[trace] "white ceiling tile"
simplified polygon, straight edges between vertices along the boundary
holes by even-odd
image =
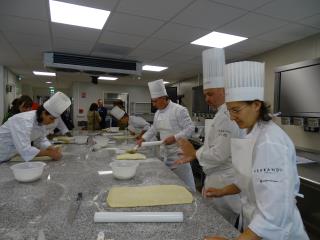
[[[222,25],[246,13],[246,11],[227,6],[220,4],[214,3],[207,0],[199,0],[194,2],[194,3],[184,10],[171,21],[174,22],[196,27],[199,27],[205,29],[212,30],[217,27]]]
[[[270,42],[257,39],[250,39],[243,41],[234,45],[225,48],[231,51],[242,52],[244,56],[245,54],[243,53],[248,53],[251,55],[265,52],[266,51],[273,49],[280,46],[282,44],[278,43]]]
[[[81,41],[77,41],[63,38],[54,38],[53,41],[53,51],[57,52],[61,52],[77,54],[89,54],[92,49],[93,49],[94,43],[90,42]]]
[[[0,56],[2,56],[7,55],[5,56],[12,55],[16,55],[15,49],[11,46],[9,42],[5,39],[2,33],[0,31],[0,54],[1,52]],[[1,65],[1,61],[0,63]]]
[[[247,10],[252,10],[258,7],[262,6],[267,3],[275,0],[210,0],[214,2],[220,3],[234,7],[235,7]]]
[[[258,35],[280,27],[288,23],[288,22],[261,15],[256,14],[252,13],[250,13],[237,19],[217,29],[217,31],[236,35],[249,38],[250,37]]]
[[[8,15],[20,17],[31,18],[35,19],[48,20],[48,13],[47,2],[49,1],[39,0],[29,0],[25,1],[17,0],[11,0],[7,1],[3,0],[1,3],[0,11],[0,15]]]
[[[129,15],[127,14],[115,13],[111,15],[110,20],[108,20],[107,26],[104,28],[107,30],[116,32],[143,36],[149,36],[159,28],[164,22],[162,21],[149,18],[142,17]]]
[[[6,16],[0,15],[0,30],[3,31],[12,31],[20,33],[32,34],[37,35],[50,35],[49,28],[49,23],[45,21],[29,19],[16,17]]]
[[[307,25],[318,28],[320,28],[320,14],[316,14],[316,15],[302,19],[303,20],[299,20],[299,23]]]
[[[88,28],[73,26],[64,24],[56,23],[52,23],[52,32],[53,38],[63,38],[73,40],[79,40],[87,42],[91,42],[95,43],[97,40],[101,32],[100,30]]]
[[[117,33],[108,31],[104,31],[101,35],[99,39],[99,42],[102,43],[120,46],[124,46],[133,48],[137,46],[143,39],[144,41],[144,37],[134,35],[130,35],[121,33]]]
[[[168,51],[164,50],[161,51],[157,50],[150,50],[139,48],[137,48],[131,52],[128,56],[128,57],[133,58],[137,60],[145,62],[152,61],[152,60],[157,58],[163,55]]]
[[[101,43],[97,43],[94,47],[93,51],[91,53],[92,55],[99,56],[109,57],[116,58],[122,58],[128,55],[132,50],[132,48],[124,46],[114,45]]]
[[[226,48],[225,53],[226,63],[229,63],[235,61],[243,60],[247,59],[248,54],[246,53],[236,51],[227,49]]]
[[[276,30],[258,36],[257,39],[265,40],[267,41],[281,43],[283,44],[295,41],[306,37],[315,34],[320,31],[317,30],[317,29],[297,24],[288,24]]]
[[[197,45],[192,44],[188,44],[175,50],[174,51],[174,52],[181,53],[186,55],[190,55],[195,57],[197,56],[201,56],[203,51],[206,49],[208,49],[208,47]]]
[[[114,10],[114,9],[116,5],[119,0],[63,0],[63,2],[65,2],[78,5],[94,8],[106,10],[110,11]]]
[[[26,61],[33,60],[39,60],[43,59],[43,53],[47,51],[52,51],[52,49],[50,47],[49,49],[45,47],[39,46],[29,46],[27,47],[23,45],[20,45],[14,44],[14,47],[22,58]]]
[[[175,41],[180,42],[188,43],[209,33],[209,32],[210,31],[197,28],[182,25],[173,23],[169,23],[161,28],[161,29],[154,34],[153,37],[163,39]]]
[[[150,38],[149,38],[140,45],[139,44],[139,48],[153,50],[163,51],[168,52],[174,49],[182,46],[184,44],[175,42],[162,39]]]
[[[51,40],[49,36],[47,35],[33,35],[21,33],[13,32],[4,32],[3,34],[5,35],[6,39],[12,43],[20,45],[24,44],[26,47],[29,46],[40,46],[45,47],[49,49],[51,48]]]
[[[135,15],[147,17],[154,18],[162,20],[168,20],[192,2],[192,0],[174,0],[176,1],[168,0],[160,0],[162,1],[156,0],[122,0],[115,11],[123,12]]]
[[[319,13],[320,5],[320,1],[318,0],[283,0],[279,1],[274,1],[262,7],[255,10],[257,12],[270,16],[292,21],[301,19]]]
[[[154,60],[156,63],[156,61],[163,62],[164,65],[170,65],[178,63],[185,62],[194,58],[193,56],[183,54],[179,53],[169,53],[159,58]]]

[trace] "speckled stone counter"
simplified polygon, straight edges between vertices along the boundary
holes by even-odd
[[[59,161],[52,161],[48,162],[41,180],[30,183],[20,183],[15,180],[9,167],[14,163],[7,162],[0,165],[0,240],[29,240],[33,239],[60,240],[91,240],[96,239],[99,232],[104,232],[106,239],[202,239],[207,235],[223,235],[232,239],[239,234],[222,216],[213,209],[209,199],[203,199],[199,193],[194,193],[194,203],[185,205],[174,205],[150,207],[124,208],[110,208],[106,203],[106,197],[109,189],[113,186],[138,186],[161,184],[173,184],[184,185],[182,181],[158,159],[149,159],[145,162],[140,161],[136,176],[129,180],[116,180],[110,173],[111,169],[109,165],[113,157],[105,151],[101,152],[90,152],[88,145],[79,145],[71,144],[63,146],[64,157]],[[94,223],[93,218],[96,211],[180,211],[184,213],[184,221],[180,223]],[[70,217],[76,208],[76,198],[78,192],[82,192],[83,198],[74,219],[70,221]],[[105,170],[104,174],[98,174]]]

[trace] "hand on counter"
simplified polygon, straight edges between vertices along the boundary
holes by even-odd
[[[165,145],[170,145],[176,142],[175,136],[173,135],[171,136],[170,136],[164,139],[163,142]]]
[[[203,198],[204,197],[223,197],[225,195],[223,189],[215,188],[206,188],[208,189],[203,188],[202,191]]]
[[[196,159],[196,151],[191,143],[186,139],[179,139],[178,142],[178,144],[182,151],[181,156],[182,157],[174,162],[176,164],[182,164],[190,162]]]
[[[40,150],[40,151],[37,156],[48,156],[52,158],[54,160],[60,160],[62,156],[61,151],[62,150],[58,147],[56,148],[52,146],[50,146],[46,149],[44,149]]]

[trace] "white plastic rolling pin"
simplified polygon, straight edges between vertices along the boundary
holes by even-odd
[[[94,216],[94,222],[183,222],[183,212],[96,212]]]

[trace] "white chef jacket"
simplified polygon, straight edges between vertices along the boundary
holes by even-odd
[[[173,132],[177,132],[178,133],[174,135],[176,140],[178,140],[182,138],[187,138],[191,137],[194,132],[194,125],[189,115],[188,110],[184,107],[178,104],[177,104],[170,101],[166,108],[162,109],[158,109],[154,117],[154,122],[159,118],[159,115],[162,115],[165,119],[165,117],[169,119],[170,123],[173,128]],[[154,123],[142,137],[147,141],[148,141],[157,135],[158,130],[156,128]],[[173,116],[169,116],[171,111],[171,110],[176,114]]]
[[[295,148],[291,140],[281,128],[271,121],[267,122],[259,121],[254,127],[251,132],[245,138],[255,139],[255,144],[253,149],[252,170],[251,168],[252,180],[248,186],[250,191],[254,197],[246,196],[240,198],[254,207],[253,215],[249,221],[249,228],[262,238],[268,240],[293,240],[297,239],[302,240],[309,239],[305,232],[300,214],[296,204],[295,197],[298,195],[300,183],[297,171],[296,162],[296,155]]]
[[[69,133],[69,130],[61,118],[62,117],[57,117],[59,118],[55,119],[54,123],[47,125],[46,127],[48,131],[48,134],[52,134],[54,133],[54,129],[58,128],[60,134],[61,133],[63,135],[67,133],[68,131]]]
[[[8,119],[0,128],[0,162],[8,160],[16,154],[20,154],[22,158],[26,161],[33,159],[40,151],[38,148],[45,149],[51,145],[51,144],[46,137],[47,133],[47,129],[44,125],[40,125],[37,121],[36,115],[36,111],[30,111],[17,114]],[[35,147],[31,146],[33,140]]]
[[[149,123],[144,119],[142,117],[136,116],[129,116],[128,125],[128,129],[133,132],[139,134],[143,131],[147,131],[150,127],[150,123]]]
[[[197,150],[196,155],[198,160],[204,171],[207,175],[220,170],[232,169],[231,153],[230,146],[230,138],[240,138],[240,130],[236,123],[230,120],[229,113],[225,103],[219,107],[217,112],[209,129],[209,131],[202,147]],[[226,184],[230,184],[235,180],[233,179]]]

